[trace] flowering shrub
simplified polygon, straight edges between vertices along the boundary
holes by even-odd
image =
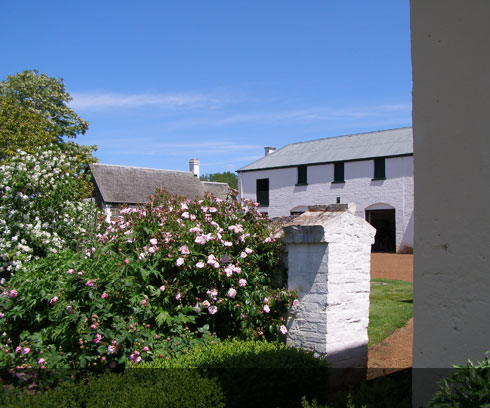
[[[139,209],[127,208],[116,221],[110,223],[94,245],[81,252],[65,251],[28,264],[0,288],[0,347],[0,366],[25,368],[80,367],[110,367],[184,354],[196,344],[214,340],[210,330],[219,337],[266,338],[275,339],[285,334],[284,315],[295,299],[294,293],[272,287],[275,272],[284,272],[280,262],[280,246],[272,237],[271,225],[249,202],[247,208],[234,201],[222,201],[210,197],[197,202],[171,198],[162,192]]]
[[[4,165],[0,166],[0,277],[6,277],[18,270],[28,261],[34,260],[65,248],[74,248],[84,239],[93,234],[97,212],[93,203],[81,200],[81,187],[88,176],[74,149],[67,147],[63,151],[53,144],[52,149],[31,154],[20,151]]]

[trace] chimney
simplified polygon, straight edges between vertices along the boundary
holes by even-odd
[[[198,177],[198,179],[200,175],[199,172],[199,159],[190,159],[189,162],[189,171],[193,173],[195,177]]]
[[[277,149],[274,147],[266,147],[264,148],[265,152],[265,156],[267,156],[275,151]]]

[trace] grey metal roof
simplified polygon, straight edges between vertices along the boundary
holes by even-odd
[[[136,204],[146,202],[149,196],[155,193],[157,188],[163,188],[173,195],[180,195],[190,199],[200,199],[204,197],[205,190],[201,182],[190,172],[153,169],[136,167],[113,165],[97,164],[90,164],[90,168],[97,186],[101,194],[104,201],[108,203],[119,203]]]
[[[271,168],[295,166],[300,165],[315,164],[383,157],[413,154],[413,146],[412,127],[403,128],[326,138],[290,144],[239,169],[238,172]]]

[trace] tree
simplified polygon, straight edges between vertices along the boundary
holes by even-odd
[[[42,124],[47,132],[51,135],[55,137],[61,142],[63,137],[74,138],[79,134],[85,134],[88,128],[89,123],[78,116],[67,104],[72,98],[65,89],[62,78],[58,79],[40,73],[36,70],[26,70],[24,72],[9,76],[4,81],[0,82],[0,97],[8,98],[10,104],[17,102],[17,106],[21,112],[27,111],[31,113],[30,117],[32,120],[32,113],[39,115],[42,119]],[[1,127],[0,131],[4,131]]]
[[[201,182],[202,181],[223,182],[228,184],[231,188],[236,189],[237,189],[238,182],[237,175],[234,173],[228,171],[226,172],[222,172],[207,174],[203,174],[200,178]]]

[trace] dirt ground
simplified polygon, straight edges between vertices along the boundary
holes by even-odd
[[[371,348],[368,353],[368,370],[367,379],[370,379],[389,374],[412,366],[413,326],[413,319],[410,319],[406,326],[397,330],[380,343]],[[380,278],[402,280],[413,282],[413,255],[405,255],[377,253],[371,255],[371,278]]]

